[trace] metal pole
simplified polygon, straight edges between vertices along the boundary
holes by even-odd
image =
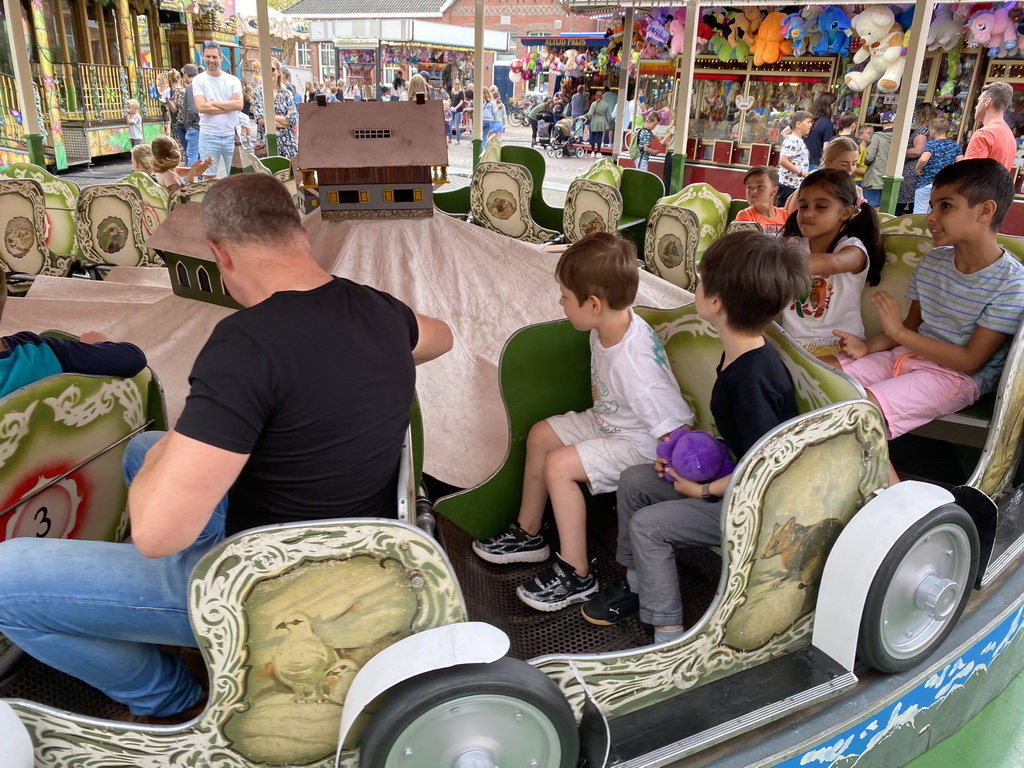
[[[886,165],[880,211],[894,214],[902,179],[902,171],[905,160],[905,151],[911,132],[913,112],[915,108],[921,71],[935,0],[922,0],[916,4],[903,77],[898,92],[898,101],[896,111],[896,121]]]
[[[271,48],[268,5],[267,0],[257,0],[256,5],[260,56],[261,86],[263,93],[265,138],[267,145],[267,156],[274,156],[278,154],[275,112],[275,94],[271,69]]]
[[[478,165],[483,146],[483,132],[482,109],[483,100],[481,96],[481,90],[484,86],[482,79],[484,68],[484,0],[475,0],[475,35],[474,58],[474,95],[475,95],[472,124],[473,165],[474,169]]]
[[[38,113],[35,108],[34,88],[24,32],[25,25],[20,0],[3,0],[7,22],[7,31],[10,47],[13,53],[13,62],[15,81],[22,114],[22,122],[30,163],[45,168],[45,157]]]
[[[621,150],[625,128],[625,109],[628,98],[629,69],[628,65],[631,58],[632,29],[634,21],[635,9],[631,6],[626,9],[624,21],[622,55],[620,59],[619,79],[615,121],[615,130],[613,136],[612,160],[617,163]],[[631,41],[628,49],[626,44],[627,40]]]
[[[679,191],[684,187],[685,151],[687,144],[689,125],[689,115],[693,94],[694,74],[697,46],[697,26],[700,19],[699,12],[700,5],[699,0],[686,0],[686,24],[684,32],[684,43],[681,55],[680,78],[675,87],[679,90],[676,95],[676,127],[674,136],[673,159],[671,172],[672,176],[669,195]]]

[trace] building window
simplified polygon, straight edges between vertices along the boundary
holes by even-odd
[[[330,43],[320,43],[319,53],[320,71],[320,80],[325,80],[329,77],[337,77],[335,46]]]
[[[190,282],[187,270],[183,263],[178,262],[176,269],[176,274],[180,285],[185,288],[190,288]]]
[[[369,194],[368,190],[358,190],[349,189],[345,190],[334,190],[328,191],[328,202],[334,204],[340,204],[351,205],[365,203],[369,203]]]
[[[296,66],[300,68],[309,69],[311,66],[311,55],[310,44],[307,42],[298,42],[295,49],[296,57]]]
[[[204,267],[200,266],[197,271],[197,275],[200,291],[212,293],[212,287],[209,275],[207,271]]]
[[[356,129],[352,131],[355,139],[389,139],[392,137],[392,133],[390,129]]]

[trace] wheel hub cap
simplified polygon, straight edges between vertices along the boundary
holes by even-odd
[[[925,611],[932,619],[941,621],[947,618],[955,608],[960,592],[957,582],[951,580],[929,575],[919,585],[915,599],[915,605],[921,610]]]

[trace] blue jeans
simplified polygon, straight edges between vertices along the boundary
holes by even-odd
[[[863,192],[865,200],[872,206],[876,208],[880,206],[882,191],[882,189],[864,189]]]
[[[648,171],[649,155],[642,154],[637,158],[636,165],[636,169],[642,171]]]
[[[184,162],[187,167],[191,167],[199,158],[199,128],[185,129],[177,126],[178,135],[185,152]]]
[[[456,140],[457,143],[461,143],[461,132],[462,112],[453,112],[453,118],[451,124],[451,129],[452,135]]]
[[[230,174],[234,152],[235,138],[234,134],[227,136],[217,136],[206,133],[199,132],[199,154],[202,158],[213,157],[213,166],[204,174],[204,178],[214,177],[219,178]],[[224,168],[222,173],[220,167],[222,160]]]
[[[127,706],[134,715],[173,716],[197,703],[204,696],[201,685],[187,672],[180,658],[159,651],[157,644],[197,646],[187,613],[187,586],[193,568],[203,555],[224,537],[225,498],[218,505],[196,542],[178,554],[156,559],[144,558],[133,544],[59,539],[16,538],[0,543],[0,631],[25,652],[48,665],[84,681]],[[142,465],[146,453],[164,433],[148,432],[135,437],[127,446],[123,462],[124,479],[129,485]]]
[[[915,191],[915,198],[913,212],[915,214],[927,214],[931,211],[930,200],[930,196],[933,184],[925,186],[919,186]]]

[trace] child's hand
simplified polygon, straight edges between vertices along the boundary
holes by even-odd
[[[702,498],[702,488],[700,484],[694,482],[681,477],[674,470],[669,467],[665,467],[665,472],[673,481],[673,487],[679,494],[687,498]]]
[[[872,295],[872,303],[878,313],[883,331],[895,342],[904,330],[903,317],[898,304],[886,290],[875,290]]]
[[[94,331],[90,331],[82,334],[79,338],[80,341],[87,344],[92,344],[113,341],[110,337],[100,332]]]
[[[850,333],[836,329],[832,331],[833,335],[839,338],[841,348],[843,353],[854,359],[858,359],[864,356],[869,352],[865,340]]]
[[[204,174],[213,164],[213,157],[208,157],[204,159],[195,161],[190,168],[190,173],[194,176],[198,176]]]

